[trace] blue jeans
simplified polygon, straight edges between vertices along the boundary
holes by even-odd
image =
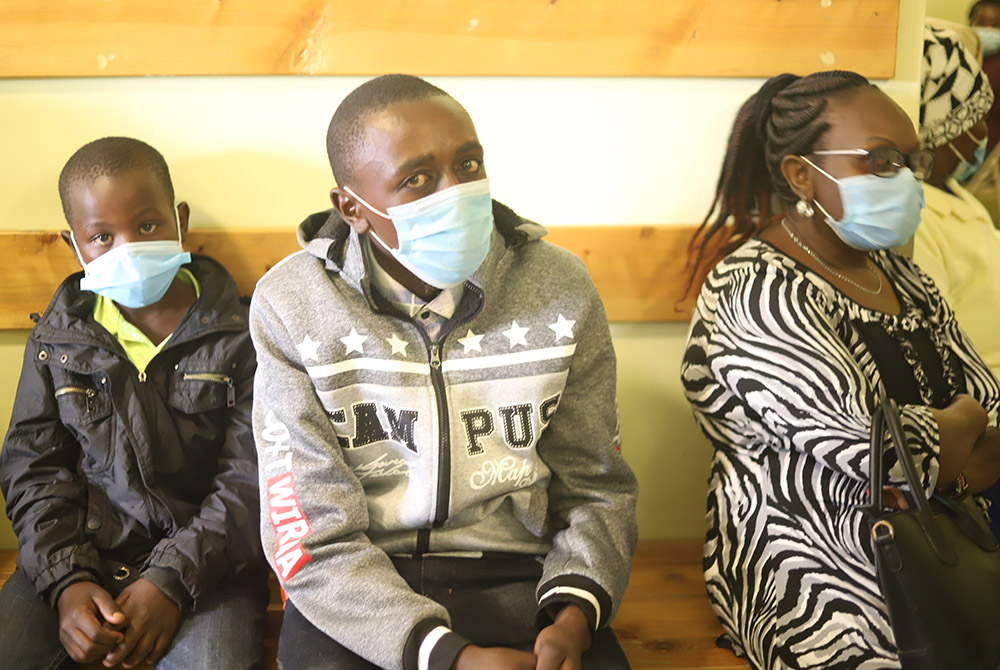
[[[251,584],[245,580],[219,589],[204,599],[196,611],[188,612],[182,617],[168,651],[155,666],[156,670],[191,670],[197,668],[211,668],[221,670],[257,670],[263,667],[264,624],[268,594],[264,581],[256,578]],[[0,666],[23,670],[61,670],[80,667],[69,659],[59,640],[59,613],[39,596],[26,576],[18,568],[0,590]]]

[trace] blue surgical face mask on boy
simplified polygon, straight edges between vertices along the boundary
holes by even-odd
[[[388,208],[384,213],[369,204],[348,187],[343,188],[371,211],[393,222],[397,235],[398,249],[392,249],[370,228],[368,234],[409,272],[430,286],[443,289],[462,283],[478,269],[488,254],[493,226],[492,202],[488,179],[482,179],[453,186],[412,202]]]
[[[84,268],[85,276],[80,282],[80,288],[94,292],[127,308],[143,307],[156,303],[165,295],[181,266],[191,261],[191,254],[182,250],[179,212],[176,213],[177,240],[143,241],[120,244],[88,263],[83,262],[75,237],[75,232],[71,230],[71,238],[79,261]]]
[[[988,58],[1000,52],[1000,28],[983,26],[976,26],[974,29],[981,39],[983,51],[983,57]]]
[[[988,136],[978,140],[970,131],[965,131],[967,136],[977,142],[972,161],[968,161],[961,152],[956,149],[951,141],[948,142],[948,146],[959,158],[960,162],[952,172],[950,176],[960,183],[967,181],[970,178],[980,169],[985,161],[988,141]]]
[[[890,177],[881,177],[871,174],[860,175],[837,179],[814,164],[807,157],[801,157],[819,172],[838,184],[844,214],[840,220],[835,219],[815,200],[816,205],[825,216],[826,222],[845,244],[859,250],[887,249],[903,245],[913,236],[920,222],[920,212],[924,205],[924,193],[922,185],[909,168],[903,167]]]

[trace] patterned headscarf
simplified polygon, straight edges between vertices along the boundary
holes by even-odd
[[[942,146],[970,129],[986,115],[994,102],[994,94],[975,57],[961,44],[958,34],[950,30],[925,26],[923,58],[921,68],[921,97],[919,139],[923,148],[932,149]]]

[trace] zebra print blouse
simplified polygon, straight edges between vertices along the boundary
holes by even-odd
[[[914,340],[929,338],[939,354],[953,392],[960,384],[986,408],[992,425],[997,425],[1000,386],[957,325],[953,314],[930,280],[909,259],[887,252],[872,253],[899,297],[902,312],[893,316],[862,307],[830,285],[825,279],[762,240],[751,240],[722,260],[704,283],[691,323],[680,375],[699,426],[714,447],[706,515],[708,524],[703,560],[708,595],[726,633],[721,640],[758,669],[806,668],[879,670],[899,667],[892,633],[874,571],[874,560],[860,507],[866,503],[870,416],[880,375],[858,325],[875,322],[893,339],[911,368],[923,402],[901,405],[901,416],[926,491],[932,491],[937,482],[939,443],[937,425],[928,408],[935,400]],[[891,452],[885,454],[891,482],[902,484],[902,476]]]

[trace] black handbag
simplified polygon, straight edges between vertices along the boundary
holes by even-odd
[[[989,530],[982,512],[970,494],[957,499],[935,493],[931,500],[925,498],[895,403],[880,389],[880,406],[873,412],[870,466],[870,503],[866,510],[869,518],[878,580],[886,603],[903,670],[1000,670],[1000,545]],[[910,510],[883,510],[882,457],[886,426],[909,488]]]

